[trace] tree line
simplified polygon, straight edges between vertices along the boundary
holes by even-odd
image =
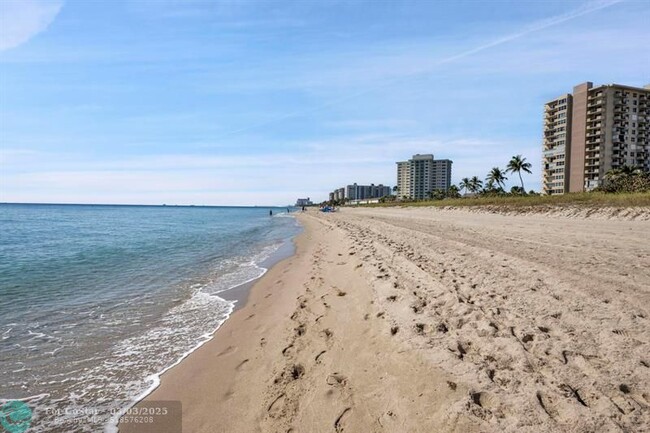
[[[498,195],[511,194],[515,195],[538,194],[534,191],[526,192],[524,182],[522,176],[522,172],[531,173],[532,164],[525,159],[522,155],[514,155],[504,169],[497,167],[493,167],[488,173],[484,181],[477,176],[462,178],[461,182],[457,185],[451,185],[447,191],[438,190],[429,192],[429,198],[433,199],[454,198],[459,198],[462,194],[467,195]],[[515,174],[516,172],[521,186],[514,185],[508,193],[506,189],[507,174]]]

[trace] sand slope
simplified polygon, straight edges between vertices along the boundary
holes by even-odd
[[[181,399],[185,432],[644,432],[650,424],[650,358],[648,325],[650,310],[650,221],[643,217],[633,220],[535,215],[505,215],[455,210],[393,209],[346,209],[341,213],[301,215],[306,230],[298,241],[298,254],[272,269],[255,287],[248,304],[220,328],[215,339],[163,376],[162,385],[149,399]]]

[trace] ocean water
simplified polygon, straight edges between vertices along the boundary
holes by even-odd
[[[112,428],[103,415],[118,410],[147,394],[158,382],[159,375],[207,340],[229,316],[236,304],[225,295],[229,289],[260,277],[266,270],[263,266],[288,245],[300,229],[298,223],[283,209],[274,209],[274,217],[269,217],[269,208],[37,205],[0,204],[0,405],[19,398],[33,410],[33,420],[29,432],[64,431],[94,432]],[[99,416],[91,418],[78,416],[89,412]]]

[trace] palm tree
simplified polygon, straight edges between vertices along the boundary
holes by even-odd
[[[491,178],[487,177],[489,178],[486,178],[486,184],[485,182],[484,192],[493,192],[496,190],[495,185],[495,181]]]
[[[493,185],[495,182],[500,188],[504,188],[507,177],[505,176],[506,172],[505,170],[502,170],[498,167],[493,167],[488,174],[486,181],[491,181]]]
[[[521,170],[528,173],[532,173],[531,170],[532,164],[526,161],[526,159],[520,155],[517,155],[512,157],[512,158],[508,164],[506,170],[507,172],[518,173],[521,183],[521,188],[525,193],[524,183],[521,174]]]
[[[625,177],[638,175],[643,173],[643,171],[640,167],[629,165],[623,165],[622,167],[609,170],[605,175],[606,180],[614,180],[621,177]]]
[[[448,189],[446,195],[450,198],[457,198],[460,196],[459,192],[459,188],[455,185],[452,184]]]
[[[483,184],[483,182],[476,176],[474,176],[469,180],[470,184],[470,188],[469,188],[471,192],[476,193],[479,191]]]
[[[464,177],[466,178],[462,178],[461,182],[459,184],[459,188],[461,192],[463,189],[467,192],[469,192],[471,188],[471,183],[469,179],[470,178]]]

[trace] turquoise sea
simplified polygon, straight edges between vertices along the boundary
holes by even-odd
[[[266,208],[0,204],[0,405],[19,398],[33,410],[33,420],[29,432],[62,431],[101,431],[106,427],[104,414],[130,404],[148,393],[158,382],[159,375],[210,338],[212,334],[231,314],[237,302],[227,296],[229,290],[260,277],[270,262],[292,247],[291,240],[301,229],[286,208],[274,208],[273,218]],[[79,415],[96,414],[93,419]]]

